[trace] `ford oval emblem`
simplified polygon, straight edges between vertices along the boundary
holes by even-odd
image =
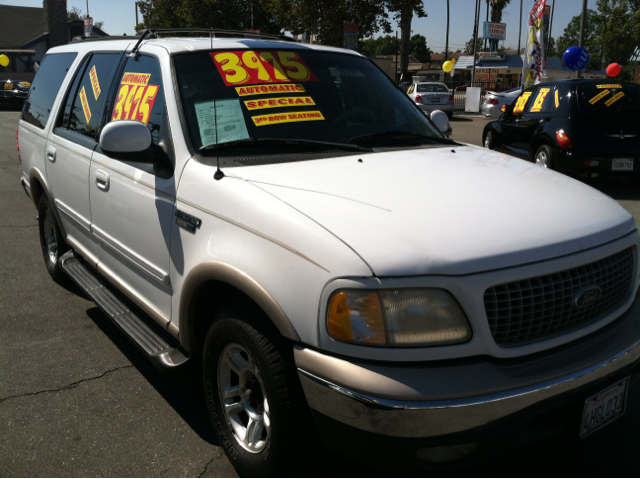
[[[601,296],[602,291],[599,286],[591,286],[581,291],[575,298],[573,303],[580,308],[589,306],[598,300]]]

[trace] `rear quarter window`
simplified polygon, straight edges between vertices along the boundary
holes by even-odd
[[[45,128],[47,122],[57,95],[70,67],[78,53],[61,53],[59,54],[49,54],[44,57],[33,82],[31,86],[31,90],[27,99],[23,110],[22,119],[27,122],[41,129]]]
[[[631,84],[616,83],[615,81],[605,81],[597,83],[593,83],[578,85],[577,90],[578,108],[582,113],[600,115],[622,115],[628,113],[640,114],[640,86]]]

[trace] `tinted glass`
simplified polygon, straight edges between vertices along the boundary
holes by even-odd
[[[555,109],[554,102],[554,88],[551,86],[537,88],[532,94],[528,102],[526,111],[529,113],[542,113],[551,111]]]
[[[532,102],[531,98],[538,88],[531,88],[522,93],[513,103],[513,114],[521,114],[527,107],[530,102]]]
[[[97,130],[101,124],[107,95],[121,54],[117,53],[97,53],[90,58],[75,90],[75,97],[72,104],[68,128],[72,130],[95,139],[97,135]]]
[[[78,86],[84,75],[88,64],[91,59],[91,55],[88,55],[76,70],[74,79],[68,91],[62,116],[60,114],[56,126],[61,126],[68,128],[72,109],[78,90]]]
[[[582,84],[577,87],[578,105],[581,112],[589,114],[608,115],[640,114],[640,86],[626,83],[622,84],[609,79],[601,82],[595,83]]]
[[[445,85],[437,84],[428,84],[424,85],[418,84],[417,87],[417,93],[449,93],[448,89]]]
[[[192,142],[196,149],[204,145],[238,142],[250,143],[255,140],[284,139],[356,144],[365,136],[377,135],[376,140],[389,147],[407,145],[406,136],[440,139],[442,135],[432,127],[422,112],[382,73],[369,60],[351,55],[308,50],[289,51],[273,49],[250,51],[205,51],[176,55],[175,66],[183,108]],[[390,131],[407,133],[403,139],[381,139]],[[369,146],[373,141],[365,142]]]
[[[165,101],[162,78],[158,60],[153,57],[142,55],[136,59],[128,58],[118,86],[118,91],[113,109],[110,114],[112,121],[129,119],[138,121],[147,125],[151,133],[154,144],[158,144],[161,127],[165,116]]]
[[[52,54],[46,55],[43,59],[33,82],[28,98],[25,103],[23,111],[22,119],[31,124],[39,128],[44,129],[50,114],[52,107],[62,83],[70,67],[78,53],[63,53],[61,54]]]

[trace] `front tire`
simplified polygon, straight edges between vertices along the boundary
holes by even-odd
[[[549,145],[543,144],[538,149],[536,152],[533,161],[538,165],[548,169],[556,169],[553,160],[553,151]]]
[[[61,268],[58,262],[61,256],[70,249],[64,239],[56,218],[54,211],[51,206],[47,197],[43,195],[39,201],[38,216],[40,243],[44,261],[48,272],[53,279],[58,282],[66,280],[67,276]]]
[[[299,467],[306,450],[311,450],[310,439],[315,438],[315,431],[292,357],[292,348],[276,332],[264,327],[268,319],[258,311],[247,311],[240,309],[230,309],[217,316],[205,339],[203,362],[204,383],[209,412],[221,447],[240,476],[281,476],[294,473]]]
[[[483,141],[483,146],[488,149],[495,149],[495,143],[493,131],[489,130],[485,133]]]

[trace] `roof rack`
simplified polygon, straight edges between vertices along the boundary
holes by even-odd
[[[151,34],[157,38],[160,38],[160,35],[173,35],[177,33],[198,33],[207,34],[202,36],[208,38],[211,34],[216,35],[227,36],[233,38],[241,37],[244,38],[260,38],[283,41],[296,42],[296,40],[285,35],[266,33],[259,33],[247,31],[223,29],[191,28],[183,28],[157,29],[149,29]]]
[[[90,41],[96,41],[119,40],[129,40],[134,41],[139,38],[135,36],[124,36],[110,36],[98,37],[100,36],[92,37],[83,37],[77,36],[72,38],[70,42],[71,43]]]

